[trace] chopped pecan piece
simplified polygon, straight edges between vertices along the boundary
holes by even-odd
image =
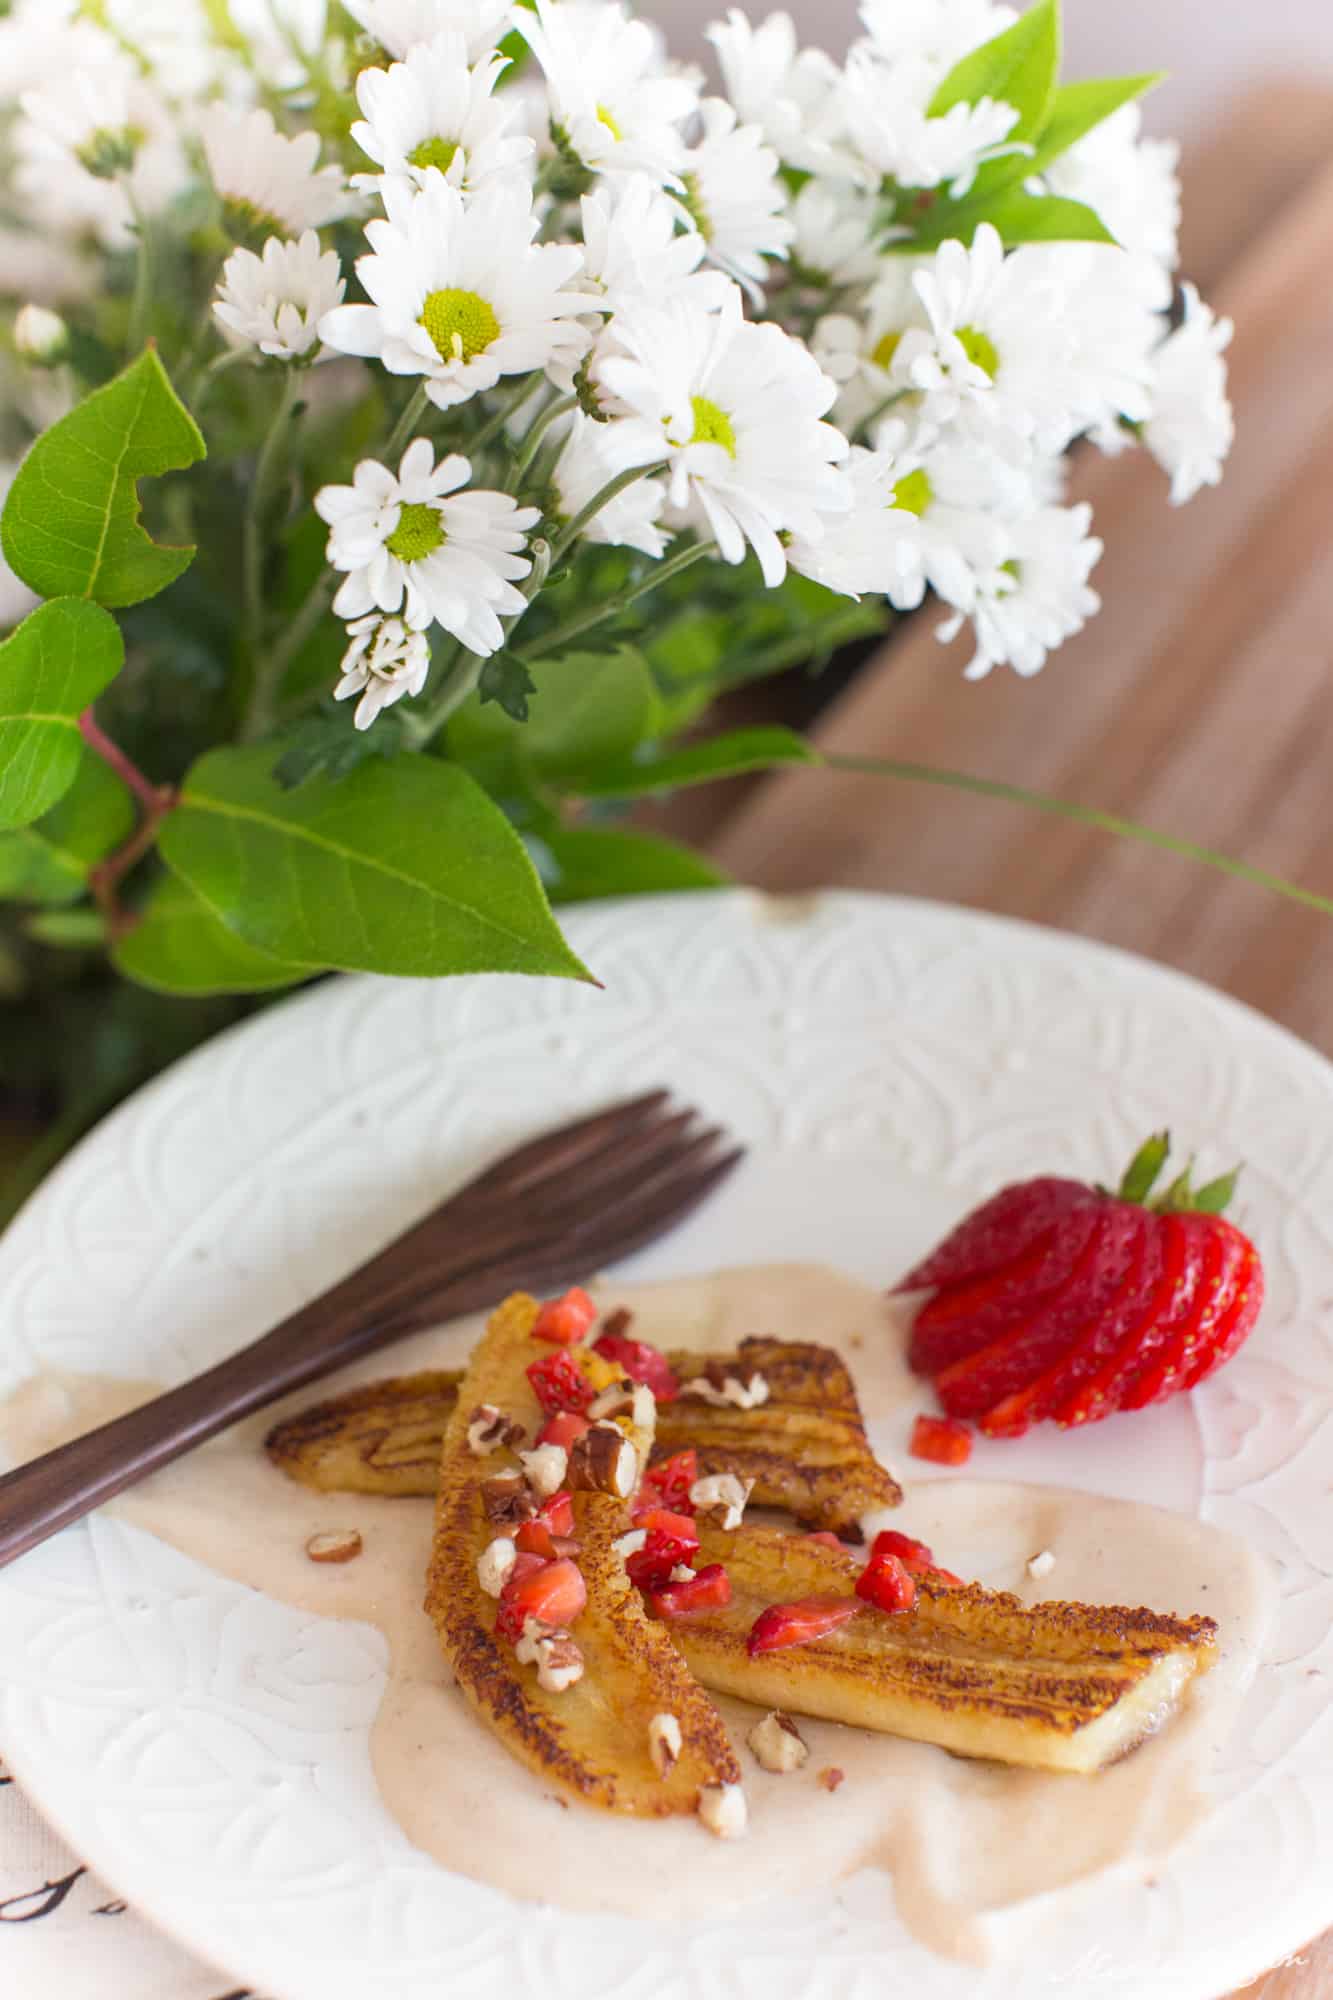
[[[762,1768],[772,1773],[784,1774],[800,1768],[808,1760],[809,1750],[793,1719],[783,1711],[773,1710],[751,1729],[746,1739],[749,1747]]]
[[[679,1722],[675,1715],[664,1712],[652,1716],[649,1725],[649,1753],[654,1766],[660,1776],[666,1777],[674,1766],[680,1755],[683,1740]]]
[[[526,1436],[525,1428],[513,1420],[497,1406],[489,1403],[481,1403],[474,1408],[468,1420],[467,1441],[470,1451],[477,1456],[486,1456],[495,1450],[506,1446],[515,1447],[523,1442]]]
[[[519,1526],[536,1516],[539,1502],[521,1473],[497,1474],[481,1483],[481,1499],[488,1520],[500,1527]]]
[[[638,1479],[638,1460],[634,1445],[614,1423],[595,1424],[572,1444],[569,1456],[568,1476],[571,1487],[608,1493],[626,1499],[634,1492]]]
[[[363,1549],[362,1537],[358,1531],[349,1529],[313,1535],[306,1543],[306,1553],[310,1561],[321,1564],[343,1564],[360,1556]]]

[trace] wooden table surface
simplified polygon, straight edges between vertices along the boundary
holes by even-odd
[[[813,732],[824,750],[947,766],[1094,805],[1226,851],[1333,897],[1333,90],[1296,84],[1267,87],[1239,104],[1217,138],[1187,165],[1184,269],[1237,325],[1230,357],[1238,439],[1224,485],[1176,513],[1147,454],[1107,461],[1089,452],[1074,464],[1070,498],[1092,500],[1106,552],[1093,579],[1105,600],[1102,615],[1028,684],[1000,671],[978,686],[962,681],[966,645],[938,646],[933,613],[912,620],[821,717]],[[775,889],[858,886],[916,893],[1025,917],[1125,946],[1225,987],[1333,1054],[1333,919],[1183,860],[1013,806],[870,776],[801,771],[744,785],[709,802],[683,796],[658,812],[666,828],[706,839],[714,856],[740,880]],[[1333,2000],[1333,1932],[1245,1990],[1252,2000]]]

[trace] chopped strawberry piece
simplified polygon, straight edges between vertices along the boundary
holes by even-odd
[[[805,1541],[817,1543],[831,1548],[841,1553],[846,1553],[844,1545],[836,1534],[829,1531],[813,1531],[802,1537]]]
[[[648,1343],[607,1332],[594,1343],[594,1350],[620,1368],[631,1380],[646,1384],[659,1401],[672,1401],[679,1395],[679,1383],[661,1350]]]
[[[651,1508],[637,1516],[637,1524],[647,1531],[647,1540],[642,1548],[627,1559],[627,1574],[638,1589],[656,1592],[666,1586],[674,1568],[691,1562],[698,1553],[700,1544],[694,1518],[658,1508]]]
[[[573,1442],[590,1428],[589,1419],[573,1410],[559,1410],[551,1415],[539,1433],[536,1441],[538,1445],[553,1443],[559,1445],[568,1452]]]
[[[699,1476],[697,1452],[692,1447],[651,1464],[644,1477],[643,1490],[650,1503],[662,1505],[678,1512],[694,1511],[689,1492]]]
[[[520,1551],[548,1561],[554,1561],[558,1554],[550,1529],[538,1518],[521,1524],[514,1535],[515,1546]]]
[[[751,1657],[811,1642],[839,1628],[856,1615],[861,1606],[855,1597],[813,1597],[807,1599],[771,1605],[755,1619],[747,1640],[747,1651]]]
[[[530,1618],[550,1627],[567,1628],[576,1620],[586,1605],[587,1595],[584,1580],[576,1564],[568,1558],[538,1563],[536,1568],[518,1569],[526,1560],[520,1553],[503,1587],[496,1619],[496,1633],[514,1642],[521,1637],[526,1620]]]
[[[934,1570],[936,1566],[931,1549],[923,1543],[894,1530],[885,1530],[876,1535],[872,1545],[871,1556],[894,1555],[911,1574]]]
[[[915,1601],[916,1585],[913,1577],[899,1557],[891,1552],[873,1553],[855,1585],[856,1595],[885,1613],[899,1613],[909,1610]]]
[[[935,1586],[946,1588],[966,1588],[964,1580],[953,1572],[945,1569],[932,1568],[924,1573],[924,1579]]]
[[[690,1554],[699,1548],[699,1535],[694,1517],[662,1508],[652,1508],[639,1515],[638,1525],[650,1533],[662,1533],[672,1538]]]
[[[700,1611],[723,1607],[731,1601],[731,1582],[723,1565],[715,1563],[700,1569],[691,1580],[668,1584],[648,1594],[647,1602],[654,1614],[660,1617],[681,1618]]]
[[[538,1511],[537,1519],[545,1526],[550,1534],[562,1537],[572,1535],[574,1528],[573,1497],[569,1491],[560,1491],[548,1497]]]
[[[560,1298],[544,1302],[532,1330],[532,1338],[560,1346],[569,1346],[582,1341],[597,1318],[597,1310],[587,1292],[575,1286]]]
[[[557,1350],[528,1365],[525,1372],[543,1409],[550,1415],[560,1412],[583,1412],[598,1393],[582,1372],[571,1354],[565,1348]]]
[[[914,1424],[909,1447],[913,1455],[926,1460],[947,1465],[958,1465],[966,1462],[971,1454],[973,1443],[971,1431],[967,1425],[950,1418],[942,1419],[923,1414],[917,1417]]]

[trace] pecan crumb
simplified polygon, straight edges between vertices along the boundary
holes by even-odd
[[[754,1480],[742,1480],[735,1472],[703,1476],[694,1481],[690,1488],[689,1497],[701,1517],[724,1531],[733,1531],[741,1526]]]
[[[1036,1553],[1028,1559],[1026,1566],[1028,1575],[1035,1580],[1040,1580],[1052,1572],[1056,1564],[1056,1558],[1050,1550],[1046,1549]]]
[[[751,1729],[747,1738],[748,1745],[762,1769],[777,1774],[784,1774],[800,1768],[808,1760],[808,1747],[791,1717],[782,1711],[772,1711]]]
[[[638,1457],[633,1445],[615,1423],[602,1422],[594,1425],[574,1441],[569,1454],[568,1477],[570,1486],[576,1489],[602,1491],[626,1499],[633,1493],[638,1480]]]
[[[739,1838],[747,1830],[748,1814],[744,1791],[739,1784],[710,1784],[701,1788],[697,1810],[700,1818],[707,1829],[720,1839]]]
[[[362,1536],[355,1530],[344,1530],[313,1535],[306,1543],[305,1552],[311,1561],[320,1564],[344,1564],[360,1556],[363,1550]]]
[[[732,1406],[743,1410],[756,1409],[768,1401],[770,1392],[766,1377],[757,1369],[726,1369],[711,1363],[704,1373],[682,1384],[679,1392],[682,1400],[699,1400],[716,1407]]]
[[[520,1473],[498,1474],[482,1482],[480,1490],[482,1504],[488,1520],[497,1525],[516,1527],[534,1518],[538,1510],[536,1498]]]
[[[817,1775],[817,1781],[827,1792],[834,1793],[844,1781],[845,1773],[841,1768],[834,1766],[828,1766],[821,1769]]]
[[[674,1714],[663,1712],[653,1716],[649,1724],[649,1753],[657,1774],[665,1779],[680,1756],[683,1740],[680,1723]]]
[[[525,1428],[513,1420],[497,1406],[489,1403],[482,1403],[475,1407],[468,1420],[467,1441],[469,1449],[474,1455],[485,1456],[505,1446],[515,1447],[526,1438]]]

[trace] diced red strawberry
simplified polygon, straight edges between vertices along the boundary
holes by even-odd
[[[1005,1187],[965,1218],[928,1257],[918,1263],[894,1289],[898,1292],[960,1285],[988,1276],[1021,1257],[1062,1214],[1095,1198],[1087,1185],[1068,1179],[1047,1177]]]
[[[697,1453],[692,1447],[651,1463],[644,1477],[643,1488],[645,1496],[653,1496],[651,1504],[663,1505],[677,1512],[693,1512],[693,1504],[690,1500],[690,1490],[699,1476]]]
[[[915,1372],[933,1375],[1031,1319],[1033,1311],[1069,1280],[1100,1220],[1102,1206],[1092,1200],[1070,1209],[1013,1265],[973,1284],[942,1290],[919,1311],[912,1327],[909,1359]]]
[[[1112,1311],[1148,1228],[1148,1217],[1127,1205],[1106,1203],[1078,1260],[1064,1281],[1018,1326],[942,1371],[935,1378],[936,1391],[947,1413],[972,1419],[1030,1383],[1056,1359],[1068,1359],[1072,1349],[1103,1316]]]
[[[662,1508],[652,1508],[640,1515],[638,1525],[650,1533],[662,1533],[668,1535],[690,1554],[699,1548],[699,1536],[694,1516]]]
[[[520,1551],[548,1561],[556,1560],[558,1553],[550,1530],[538,1517],[520,1525],[514,1535],[515,1547]]]
[[[647,1591],[658,1591],[667,1585],[672,1571],[678,1566],[689,1564],[699,1552],[699,1538],[689,1517],[674,1516],[657,1510],[655,1517],[659,1525],[647,1526],[647,1539],[642,1549],[629,1556],[626,1565],[628,1575],[637,1588]],[[686,1532],[678,1532],[660,1523],[681,1522]]]
[[[883,1530],[875,1536],[871,1551],[872,1557],[889,1554],[897,1558],[909,1572],[919,1573],[935,1569],[933,1553],[927,1545],[895,1530]]]
[[[915,1601],[916,1585],[912,1575],[899,1557],[891,1552],[873,1553],[855,1585],[856,1595],[887,1614],[908,1611]]]
[[[584,1289],[574,1287],[558,1299],[546,1301],[541,1307],[532,1331],[532,1338],[561,1346],[569,1346],[582,1341],[597,1318],[597,1308]]]
[[[551,1415],[538,1434],[536,1441],[538,1445],[553,1443],[559,1445],[568,1452],[573,1442],[590,1428],[589,1419],[573,1410],[559,1410]]]
[[[679,1394],[679,1383],[662,1352],[651,1344],[606,1332],[594,1344],[594,1350],[623,1371],[631,1380],[646,1384],[660,1402],[673,1401]]]
[[[830,1531],[812,1531],[801,1538],[806,1541],[821,1544],[842,1553],[846,1552],[844,1545],[838,1536]]]
[[[545,1499],[536,1517],[552,1535],[563,1537],[571,1535],[574,1530],[573,1496],[569,1491],[559,1491]]]
[[[567,1349],[559,1348],[527,1366],[525,1371],[543,1409],[549,1414],[565,1411],[582,1412],[595,1397],[596,1391]]]
[[[669,1583],[648,1595],[647,1603],[656,1616],[668,1618],[682,1618],[698,1612],[726,1606],[731,1600],[731,1583],[724,1566],[720,1564],[711,1564],[700,1570],[688,1581]]]
[[[936,1586],[946,1588],[966,1588],[963,1579],[951,1571],[938,1568],[933,1568],[923,1573],[923,1579]]]
[[[829,1634],[848,1622],[861,1607],[857,1598],[824,1596],[771,1605],[755,1619],[747,1640],[747,1652],[753,1658],[768,1652],[805,1644]]]
[[[569,1557],[541,1563],[534,1569],[518,1570],[526,1557],[519,1555],[502,1589],[495,1629],[498,1634],[514,1643],[522,1634],[525,1621],[530,1618],[552,1627],[567,1628],[576,1620],[586,1605],[587,1595],[584,1580],[576,1564]]]
[[[966,1462],[971,1455],[974,1440],[967,1425],[951,1418],[938,1418],[921,1413],[915,1420],[909,1446],[911,1454],[928,1461],[949,1465],[958,1465]]]

